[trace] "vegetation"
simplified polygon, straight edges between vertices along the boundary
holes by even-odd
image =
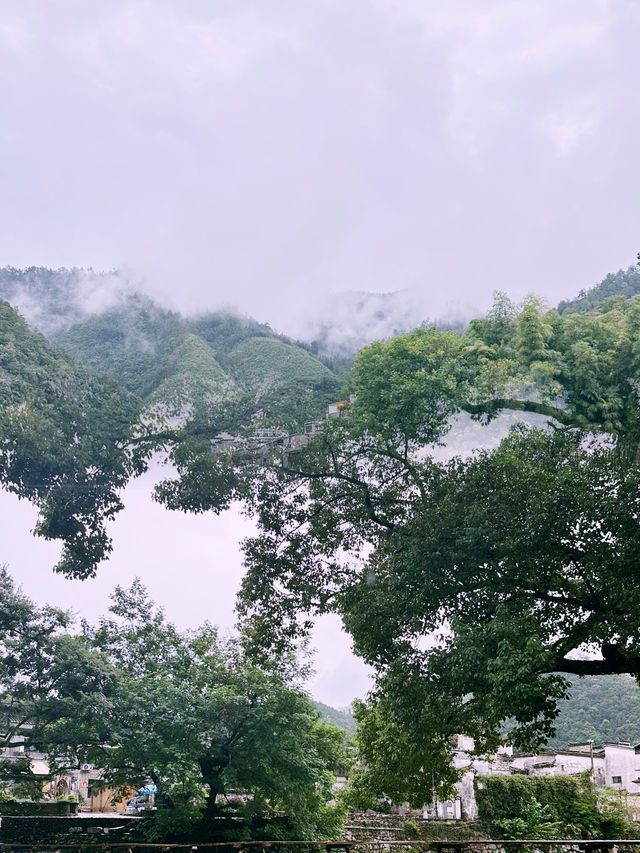
[[[136,424],[138,403],[104,379],[80,368],[25,327],[6,306],[3,314],[11,339],[2,351],[5,447],[2,480],[42,506],[44,535],[61,536],[72,554],[61,567],[72,575],[88,574],[108,549],[102,522],[120,508],[114,489],[143,467],[149,453],[161,448],[178,473],[155,493],[170,508],[220,511],[240,499],[257,520],[260,533],[248,542],[241,608],[251,651],[267,664],[304,636],[314,613],[338,612],[352,635],[357,652],[375,669],[377,682],[369,699],[357,708],[363,787],[417,803],[434,784],[450,786],[451,734],[472,734],[479,750],[492,750],[503,736],[504,720],[514,720],[508,736],[515,745],[532,749],[552,737],[560,703],[570,688],[565,675],[640,674],[640,592],[636,583],[640,528],[637,511],[640,471],[640,296],[608,296],[589,312],[547,310],[532,296],[517,307],[500,293],[487,317],[473,319],[464,333],[426,328],[363,348],[356,358],[346,391],[355,396],[342,417],[325,421],[306,445],[285,452],[251,444],[251,435],[264,424],[298,430],[308,402],[337,390],[336,377],[310,353],[270,336],[251,337],[252,323],[222,322],[201,330],[219,343],[214,355],[202,338],[183,338],[179,322],[162,367],[171,394],[186,391],[188,419],[175,425]],[[442,451],[457,420],[467,418],[492,431],[505,412],[513,428],[478,452],[444,460]],[[232,373],[245,394],[190,408],[192,400],[223,382],[218,366]],[[234,447],[215,454],[211,441],[224,429],[239,437]]]
[[[88,318],[56,335],[56,342],[69,351],[85,366],[115,375],[126,389],[142,398],[147,397],[166,376],[170,368],[166,363],[185,340],[189,332],[178,314],[162,310],[145,297],[132,295],[120,306],[109,311]]]
[[[201,338],[213,349],[217,356],[222,358],[239,344],[249,338],[272,338],[288,344],[294,343],[288,338],[274,332],[268,324],[259,322],[250,317],[224,312],[212,312],[188,321],[192,331]]]
[[[249,500],[261,527],[259,536],[249,542],[242,603],[257,645],[284,645],[307,629],[303,613],[339,611],[360,655],[377,670],[377,688],[357,714],[362,748],[375,781],[385,774],[383,790],[412,799],[407,783],[421,800],[434,775],[445,783],[449,736],[461,731],[474,736],[479,749],[494,749],[501,737],[502,720],[512,718],[511,742],[533,749],[552,736],[558,701],[567,695],[567,682],[560,674],[640,673],[640,649],[636,642],[640,605],[634,581],[639,532],[636,510],[640,471],[636,463],[640,421],[635,384],[640,338],[640,302],[635,298],[605,314],[559,316],[528,299],[519,311],[501,296],[487,317],[473,322],[463,336],[426,329],[364,348],[356,358],[350,390],[357,396],[347,418],[329,422],[301,454],[257,484]],[[542,416],[539,428],[518,426],[495,448],[443,463],[437,453],[459,411],[490,423],[504,410]],[[415,755],[392,748],[402,738],[421,747]],[[388,744],[389,758],[377,773],[375,760]],[[575,657],[574,650],[599,650],[601,657]]]
[[[611,797],[609,792],[597,792],[588,773],[580,776],[554,776],[544,777],[486,775],[476,776],[475,785],[480,820],[493,838],[520,839],[567,838],[622,838],[628,836],[630,829],[628,815],[617,797]]]
[[[227,356],[226,363],[237,381],[245,387],[253,391],[259,399],[275,385],[283,384],[298,379],[321,381],[332,377],[331,372],[316,358],[304,350],[271,338],[248,338],[237,345]]]
[[[0,481],[8,488],[36,503],[42,516],[35,533],[65,543],[59,570],[77,578],[91,576],[112,548],[104,526],[122,507],[118,492],[131,477],[143,471],[152,453],[166,453],[181,471],[186,458],[211,456],[209,438],[225,432],[241,439],[265,427],[300,433],[306,421],[322,418],[327,404],[340,396],[339,381],[318,359],[261,323],[227,314],[212,315],[189,322],[125,287],[115,274],[98,275],[84,270],[47,270],[33,267],[26,270],[0,269],[0,292],[17,303],[58,343],[53,345],[30,329],[6,302],[0,310],[0,434],[6,439],[0,457]],[[251,374],[262,390],[251,384],[242,390],[219,359],[233,358],[238,345],[243,382]],[[229,504],[231,476],[223,475],[215,479],[219,508]],[[258,368],[245,363],[257,346]]]
[[[178,810],[184,825],[199,822],[209,835],[213,830],[213,820],[229,812],[229,795],[237,794],[234,815],[245,819],[239,826],[245,832],[284,833],[287,837],[320,838],[339,832],[343,810],[332,802],[333,769],[347,762],[345,733],[320,720],[309,698],[294,685],[300,674],[293,659],[280,660],[278,668],[263,669],[248,661],[239,642],[221,639],[207,623],[195,632],[180,633],[152,603],[138,581],[128,590],[116,589],[110,614],[95,627],[84,624],[82,634],[70,634],[68,615],[49,607],[37,608],[17,590],[4,570],[0,614],[0,706],[4,747],[22,743],[48,753],[53,773],[88,762],[104,769],[105,784],[139,786],[150,778]],[[25,770],[17,762],[11,765],[20,782]],[[285,817],[272,827],[269,823],[283,812]]]
[[[559,314],[578,313],[585,313],[597,308],[601,311],[620,303],[616,297],[628,298],[640,294],[640,271],[636,265],[627,269],[608,274],[602,282],[587,290],[582,290],[576,299],[572,300],[561,301],[558,306]]]
[[[640,689],[635,678],[621,674],[592,677],[566,676],[569,686],[569,697],[558,702],[559,714],[555,721],[555,735],[547,745],[558,748],[591,740],[597,745],[605,742],[628,741],[633,744],[640,743]]]
[[[122,283],[114,271],[98,273],[90,269],[70,268],[53,269],[32,266],[24,269],[9,267],[0,268],[0,299],[7,301],[27,319],[31,325],[49,337],[54,336],[90,315],[103,312],[116,304],[122,295]]]
[[[81,368],[41,335],[32,331],[6,302],[0,302],[0,480],[6,489],[37,504],[41,515],[35,531],[45,538],[63,540],[64,550],[56,570],[80,577],[91,575],[96,566],[110,551],[110,543],[104,523],[122,508],[119,491],[145,464],[128,446],[138,414],[137,402],[112,380]]]
[[[233,380],[228,376],[217,361],[211,349],[199,338],[190,333],[167,359],[165,365],[165,371],[168,375],[145,400],[144,417],[158,417],[160,421],[175,418],[184,423],[194,418],[197,412],[205,412],[212,408],[214,409],[224,402],[238,399],[240,392]]]
[[[351,712],[343,709],[337,709],[318,701],[314,701],[314,705],[319,713],[322,719],[343,730],[352,735],[355,733],[355,720]]]

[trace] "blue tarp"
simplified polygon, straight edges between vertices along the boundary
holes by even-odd
[[[149,784],[144,786],[136,791],[136,796],[139,795],[150,794],[154,794],[158,793],[157,787],[153,784]]]

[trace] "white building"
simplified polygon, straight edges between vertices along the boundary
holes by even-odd
[[[459,736],[454,757],[454,766],[463,772],[460,780],[457,784],[457,797],[447,802],[436,801],[425,809],[423,814],[424,818],[455,819],[476,819],[478,812],[475,795],[474,780],[476,776],[484,774],[524,774],[536,776],[567,775],[572,776],[591,771],[597,788],[611,787],[623,793],[629,805],[637,804],[635,819],[640,820],[640,745],[634,747],[629,742],[607,743],[595,747],[590,743],[574,744],[563,750],[543,750],[536,754],[514,754],[510,747],[502,748],[496,755],[484,757],[473,756],[473,739],[465,736]]]

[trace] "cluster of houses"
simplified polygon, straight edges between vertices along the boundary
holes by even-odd
[[[640,745],[634,746],[627,742],[605,743],[596,747],[590,742],[571,745],[566,750],[543,750],[536,754],[514,753],[510,747],[501,748],[495,755],[484,757],[473,756],[473,739],[458,735],[453,764],[462,773],[457,786],[457,797],[448,801],[436,800],[424,807],[423,819],[470,820],[477,818],[478,811],[475,797],[476,777],[488,774],[521,774],[539,776],[591,774],[597,788],[609,787],[619,792],[634,819],[640,821]],[[100,770],[87,764],[50,779],[48,766],[43,756],[31,754],[33,774],[42,778],[44,795],[49,798],[70,796],[77,800],[81,811],[95,812],[125,811],[134,791],[121,799],[102,782]],[[4,751],[2,757],[7,758],[25,756],[20,746]],[[146,796],[149,805],[153,805],[153,796]],[[344,784],[346,777],[340,777],[339,785]]]
[[[48,799],[69,798],[78,802],[80,812],[99,812],[126,811],[127,803],[134,793],[133,789],[124,796],[118,796],[118,792],[104,786],[101,770],[90,764],[84,764],[77,768],[70,769],[51,778],[50,768],[45,756],[35,751],[25,752],[25,747],[19,744],[0,750],[0,758],[11,760],[23,759],[28,754],[33,775],[36,779],[41,781],[43,798]]]
[[[609,787],[619,792],[634,819],[640,821],[640,745],[633,746],[630,742],[605,743],[597,747],[591,742],[570,745],[566,750],[543,750],[536,754],[514,753],[510,747],[504,747],[495,755],[481,759],[473,755],[473,738],[458,735],[453,764],[462,774],[457,786],[457,797],[451,801],[441,802],[436,799],[424,809],[423,818],[474,820],[478,814],[474,783],[477,776],[487,774],[524,774],[533,776],[576,775],[587,772],[591,774],[597,788]]]

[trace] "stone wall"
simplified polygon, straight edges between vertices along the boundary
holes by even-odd
[[[3,815],[0,819],[0,844],[13,843],[27,844],[46,843],[85,843],[129,840],[138,832],[141,821],[145,818],[117,816],[56,817],[52,816],[15,816]]]
[[[416,813],[412,816],[377,815],[373,813],[351,813],[345,822],[343,833],[345,840],[379,841],[426,840],[468,840],[483,838],[474,821],[422,819]]]

